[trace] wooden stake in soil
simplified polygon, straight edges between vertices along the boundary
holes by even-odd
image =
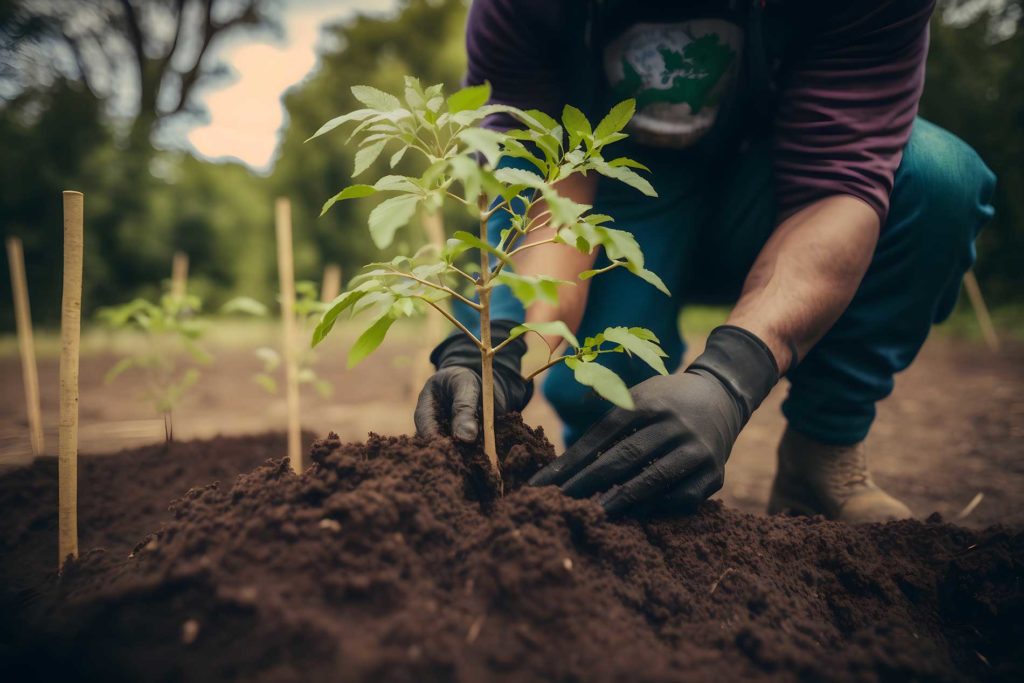
[[[338,264],[330,263],[325,266],[323,275],[321,291],[321,301],[325,303],[332,301],[339,295],[341,286],[342,273],[341,268]]]
[[[295,299],[294,266],[293,260],[291,212],[290,200],[286,198],[278,198],[276,204],[276,230],[283,338],[282,347],[285,369],[287,413],[288,419],[288,455],[293,471],[300,472],[302,468],[301,453],[299,410],[299,390],[297,370],[295,319],[294,309]]]
[[[80,192],[64,191],[63,196],[64,235],[63,285],[62,300],[60,376],[59,473],[59,566],[63,567],[67,557],[78,557],[77,509],[77,475],[79,396],[79,364],[83,253],[83,220],[84,198]]]
[[[999,341],[986,304],[983,297],[976,277],[972,271],[968,271],[964,277],[964,284],[986,343],[990,350],[996,353],[999,349]]]
[[[189,257],[184,251],[176,251],[173,256],[172,265],[171,295],[175,298],[181,298],[186,295],[189,264]]]
[[[9,237],[6,242],[14,302],[16,325],[21,363],[32,454],[36,458],[44,453],[44,440],[41,415],[37,368],[35,355],[31,317],[22,243],[18,237]]]

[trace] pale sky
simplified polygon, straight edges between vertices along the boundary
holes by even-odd
[[[394,10],[397,0],[284,0],[282,14],[284,40],[275,42],[267,39],[262,42],[252,39],[222,48],[217,54],[235,73],[235,77],[201,94],[200,99],[209,111],[210,121],[186,132],[187,141],[198,155],[212,159],[230,159],[242,161],[258,171],[268,171],[272,164],[285,114],[280,99],[288,88],[304,79],[317,66],[316,48],[321,39],[320,27],[356,13],[387,14]]]

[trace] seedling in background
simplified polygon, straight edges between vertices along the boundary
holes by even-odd
[[[120,360],[106,375],[106,382],[110,383],[129,370],[139,371],[145,385],[144,396],[163,417],[166,443],[173,442],[173,412],[187,391],[197,383],[201,376],[199,366],[208,364],[213,358],[197,344],[204,331],[203,323],[196,317],[202,306],[200,298],[193,295],[176,296],[169,294],[164,296],[156,303],[140,298],[120,306],[101,309],[98,314],[100,319],[114,329],[137,331],[145,337],[138,351]]]
[[[295,312],[300,330],[303,334],[309,334],[328,305],[320,300],[316,284],[310,281],[300,281],[295,284],[296,291]],[[276,395],[280,389],[277,375],[282,366],[283,360],[281,354],[271,346],[258,347],[255,352],[262,365],[261,371],[253,375],[253,380],[263,388],[267,393]],[[317,355],[314,349],[308,348],[297,354],[298,380],[300,384],[308,384],[323,398],[329,398],[333,392],[333,386],[329,381],[318,376],[315,370]],[[269,310],[264,304],[250,297],[238,297],[225,303],[220,312],[227,314],[241,314],[256,317],[265,317],[269,315]]]
[[[660,373],[667,374],[663,352],[654,333],[642,328],[611,327],[581,343],[563,321],[524,324],[512,329],[510,340],[494,345],[491,338],[491,298],[494,287],[505,284],[526,308],[538,300],[557,303],[559,287],[569,283],[543,275],[530,276],[514,273],[513,258],[525,250],[552,243],[566,244],[588,254],[601,247],[611,263],[579,275],[582,280],[616,268],[625,268],[668,295],[668,290],[658,276],[644,267],[644,257],[632,233],[611,227],[612,218],[557,194],[555,184],[575,173],[597,173],[623,182],[648,196],[656,196],[653,187],[633,169],[647,169],[626,157],[604,159],[605,146],[627,137],[622,131],[636,109],[632,99],[618,104],[594,128],[579,109],[565,106],[560,123],[543,112],[487,103],[490,98],[490,85],[467,87],[445,98],[440,85],[423,88],[416,79],[407,78],[403,99],[368,86],[353,86],[352,93],[365,107],[326,122],[313,139],[352,121],[357,124],[349,138],[358,140],[354,177],[366,171],[388,147],[392,169],[408,153],[423,161],[419,176],[385,175],[373,183],[348,186],[324,204],[323,213],[338,201],[382,194],[390,195],[369,213],[369,232],[378,249],[390,248],[397,230],[409,224],[419,208],[431,213],[454,201],[475,220],[476,232],[456,231],[443,248],[428,245],[411,256],[401,255],[388,262],[369,264],[328,307],[313,333],[312,345],[322,341],[342,314],[374,311],[370,323],[349,350],[349,366],[359,362],[379,346],[394,321],[433,308],[473,341],[481,351],[483,448],[497,473],[498,467],[494,433],[493,356],[509,341],[528,332],[561,337],[571,349],[565,356],[550,353],[547,362],[526,375],[531,378],[560,361],[572,368],[576,379],[619,407],[634,408],[627,385],[614,372],[594,361],[603,353],[632,353]],[[478,336],[456,319],[445,304],[455,300],[479,313],[481,328]],[[496,245],[487,244],[487,221],[500,212],[508,213],[511,222]],[[501,133],[480,125],[492,114],[510,115],[524,128]],[[539,240],[533,233],[549,225],[554,235]],[[462,259],[472,250],[478,255],[469,265]],[[500,164],[505,158],[531,170]]]

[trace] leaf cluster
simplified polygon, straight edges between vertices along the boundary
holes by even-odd
[[[296,295],[294,305],[295,314],[300,327],[306,334],[326,309],[327,305],[320,301],[316,284],[311,281],[302,280],[295,283]],[[277,394],[279,390],[278,374],[282,366],[283,360],[278,350],[268,346],[256,348],[255,353],[261,364],[261,370],[253,375],[252,380],[270,394]],[[323,398],[329,398],[333,392],[333,386],[331,382],[319,376],[315,369],[317,357],[314,349],[308,348],[297,354],[296,362],[298,383],[310,385]],[[252,297],[240,296],[226,302],[220,310],[225,314],[237,314],[255,317],[267,317],[270,311],[266,305]]]
[[[139,298],[119,306],[103,308],[98,311],[98,319],[112,329],[134,331],[142,334],[146,340],[139,350],[119,360],[106,374],[105,381],[110,383],[129,370],[139,371],[145,384],[145,395],[158,413],[170,413],[178,404],[187,391],[199,381],[201,374],[198,366],[210,364],[212,356],[198,344],[205,328],[198,315],[202,307],[201,299],[195,295],[173,296],[167,293],[157,302]],[[179,358],[183,356],[190,362],[182,367]]]
[[[369,232],[381,250],[393,244],[397,231],[412,223],[418,212],[434,212],[451,203],[461,207],[480,226],[476,233],[457,229],[443,247],[428,246],[411,256],[399,256],[388,262],[369,264],[325,310],[311,337],[314,347],[330,333],[341,316],[373,311],[371,321],[349,351],[349,366],[359,362],[378,347],[395,321],[433,308],[472,339],[483,353],[495,353],[449,313],[447,306],[453,299],[480,312],[486,306],[492,289],[503,284],[527,307],[540,300],[556,304],[560,288],[576,284],[543,275],[527,275],[514,272],[514,258],[525,250],[549,244],[563,244],[589,255],[602,248],[609,264],[580,274],[582,280],[622,267],[668,295],[668,289],[657,275],[645,267],[643,253],[632,233],[613,227],[614,217],[593,212],[592,206],[573,201],[557,192],[558,183],[573,175],[594,173],[628,185],[646,196],[657,196],[653,187],[638,171],[648,170],[641,164],[624,156],[606,158],[606,147],[627,137],[623,130],[636,110],[633,100],[621,101],[594,127],[581,110],[566,105],[559,121],[541,111],[490,103],[490,84],[466,87],[446,97],[440,84],[427,87],[408,77],[401,97],[367,86],[353,86],[352,93],[364,107],[327,121],[310,140],[354,123],[347,139],[358,146],[352,177],[360,175],[385,153],[392,168],[411,154],[421,160],[420,175],[385,175],[374,182],[349,185],[324,203],[323,213],[340,201],[379,196],[386,197],[369,214]],[[580,345],[562,322],[520,327],[516,335],[531,331],[563,337],[573,349],[566,358],[578,379],[618,405],[632,406],[625,384],[612,372],[593,362],[603,352],[631,352],[663,372],[662,353],[650,331],[614,327]],[[509,225],[495,245],[487,241],[487,223],[500,212],[507,214]],[[499,131],[489,125],[495,116],[511,119],[522,127]],[[472,251],[480,259],[466,259]]]

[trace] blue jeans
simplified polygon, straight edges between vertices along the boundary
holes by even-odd
[[[892,392],[895,374],[909,366],[924,342],[932,324],[946,319],[955,306],[963,275],[975,259],[974,241],[981,227],[991,219],[994,176],[968,144],[925,120],[917,119],[894,180],[890,212],[866,275],[843,316],[788,376],[791,389],[781,409],[793,428],[818,441],[836,444],[853,444],[865,438],[874,419],[876,403]],[[651,200],[620,183],[601,179],[594,210],[615,217],[615,226],[632,231],[646,255],[647,267],[659,274],[673,292],[669,298],[621,268],[594,278],[578,336],[592,335],[611,325],[650,327],[661,340],[671,371],[679,367],[686,348],[676,321],[685,302],[735,301],[751,265],[776,225],[770,143],[764,142],[743,151],[724,173],[713,177],[674,155],[622,148],[648,165],[659,197]],[[611,405],[574,380],[568,368],[557,364],[548,374],[542,390],[564,423],[566,444],[572,442],[609,409]],[[623,354],[607,354],[600,359],[632,385],[651,377],[653,371],[643,362]],[[522,320],[523,309],[507,290],[498,289],[493,296],[493,318]],[[500,215],[490,225],[492,241],[507,224],[507,215]]]

